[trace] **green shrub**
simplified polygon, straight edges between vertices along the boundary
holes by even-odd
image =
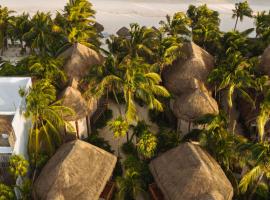
[[[132,142],[128,141],[130,142],[123,143],[121,147],[121,151],[122,150],[124,154],[129,155],[129,154],[132,155],[137,155],[137,151],[135,146]]]
[[[110,144],[109,146],[108,140],[107,142],[104,138],[98,136],[98,134],[91,134],[89,138],[88,137],[88,142],[92,144],[105,150],[106,151],[113,153],[113,149],[112,151]]]
[[[15,198],[15,194],[12,188],[4,184],[0,183],[0,200],[13,200],[17,199]]]
[[[164,152],[175,147],[179,145],[181,141],[180,136],[179,134],[172,130],[169,130],[161,129],[159,133],[157,134],[158,142],[157,148],[157,152]]]

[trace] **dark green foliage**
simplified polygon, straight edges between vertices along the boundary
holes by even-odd
[[[157,147],[157,151],[161,153],[173,148],[179,145],[181,141],[180,136],[180,134],[175,132],[174,130],[168,130],[165,128],[161,128],[158,134],[157,135],[158,143]]]
[[[88,137],[87,142],[88,142],[98,147],[100,147],[100,148],[105,150],[106,151],[113,153],[113,152],[110,145],[109,145],[108,141],[107,141],[103,138],[101,137],[97,134],[94,133],[92,134]]]
[[[122,150],[124,154],[129,155],[137,155],[137,151],[135,145],[131,142],[130,141],[125,143],[124,143],[121,148],[121,150]]]
[[[111,118],[112,120],[113,115],[112,110],[108,109],[106,109],[98,119],[95,123],[93,127],[94,130],[100,129],[104,128],[107,124],[107,123]]]

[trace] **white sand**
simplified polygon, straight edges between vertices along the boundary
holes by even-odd
[[[133,22],[137,22],[143,25],[152,26],[157,26],[160,20],[162,20],[166,14],[172,14],[178,11],[186,11],[189,4],[194,4],[198,5],[206,3],[211,8],[219,11],[222,20],[221,25],[221,30],[231,30],[234,24],[234,20],[231,17],[234,4],[238,0],[91,0],[97,13],[96,17],[99,22],[103,24],[107,33],[115,33],[120,27],[128,25]],[[8,7],[21,13],[25,11],[29,12],[33,15],[37,10],[44,11],[49,11],[53,13],[57,10],[62,10],[67,0],[0,0],[0,4]],[[266,0],[250,0],[252,8],[256,11],[260,11],[270,9],[270,1]],[[239,29],[242,30],[253,27],[253,21],[249,19],[245,19],[243,23],[239,23]]]

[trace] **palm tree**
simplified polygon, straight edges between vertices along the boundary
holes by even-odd
[[[137,118],[135,101],[135,97],[140,99],[148,105],[150,109],[156,109],[162,112],[163,108],[162,103],[155,96],[169,97],[170,95],[168,91],[164,87],[160,85],[161,79],[159,75],[152,72],[148,72],[151,67],[141,59],[137,58],[138,59],[126,59],[116,67],[116,71],[117,70],[114,74],[110,74],[104,77],[100,83],[96,88],[96,95],[103,95],[107,88],[111,88],[113,84],[113,86],[119,91],[123,92],[126,105],[126,118],[128,122],[131,122]]]
[[[145,158],[149,159],[153,157],[155,154],[157,147],[157,137],[155,135],[148,131],[146,131],[142,133],[142,134],[139,138],[139,140],[137,144],[137,149],[140,154]]]
[[[228,53],[227,56],[226,60],[221,63],[220,66],[213,70],[210,75],[208,80],[210,83],[214,83],[218,85],[218,90],[226,89],[227,91],[227,95],[228,113],[230,116],[230,111],[233,105],[233,97],[234,93],[236,90],[247,100],[254,105],[254,102],[246,90],[253,87],[254,85],[254,76],[249,73],[250,63],[244,58],[243,57],[240,52],[236,51],[237,52]]]
[[[29,69],[31,73],[39,79],[44,79],[51,80],[54,84],[58,84],[58,85],[65,82],[66,80],[66,76],[63,70],[61,69],[63,65],[63,61],[60,59],[54,58],[47,55],[39,56],[34,55],[26,58],[28,67],[29,65]]]
[[[139,177],[140,176],[138,172],[134,171],[135,170],[128,169],[125,173],[123,177],[117,177],[116,180],[116,184],[118,189],[117,198],[120,200],[135,200],[138,195],[139,194],[144,192],[144,190],[142,188],[142,183]]]
[[[4,51],[7,47],[8,43],[7,44],[8,36],[8,32],[10,24],[12,21],[13,17],[11,16],[10,15],[14,12],[10,10],[6,7],[2,7],[0,4],[0,43],[1,55],[2,55]]]
[[[24,13],[20,15],[15,17],[14,18],[11,23],[10,30],[10,31],[12,34],[12,36],[13,40],[17,40],[20,41],[21,47],[22,48],[21,52],[24,53],[25,53],[26,50],[25,50],[23,42],[24,42],[23,39],[24,34],[30,31],[31,27],[30,17],[28,13]]]
[[[67,4],[64,9],[64,12],[62,20],[66,21],[65,22],[60,24],[63,31],[67,37],[69,43],[75,43],[77,42],[85,45],[91,48],[96,49],[100,46],[99,37],[98,33],[94,27],[95,22],[94,18],[95,12],[92,8],[92,4],[89,1],[85,0],[70,0]],[[61,19],[60,15],[57,19]]]
[[[53,40],[52,33],[53,29],[53,24],[50,13],[38,12],[33,16],[33,17],[31,21],[31,28],[28,32],[24,34],[23,39],[24,40],[29,44],[30,44],[31,50],[37,54],[45,55],[49,52],[52,40]]]
[[[68,123],[63,120],[63,115],[68,114],[73,114],[72,110],[66,107],[62,106],[60,101],[56,101],[56,91],[54,87],[49,80],[38,80],[27,95],[23,90],[20,94],[26,96],[26,110],[24,114],[26,118],[31,118],[32,126],[29,135],[29,152],[34,155],[35,162],[37,162],[38,154],[40,149],[41,137],[45,136],[45,139],[47,143],[50,156],[54,151],[54,144],[61,143],[61,138],[59,134],[59,128],[63,127]],[[52,142],[52,138],[57,139]]]
[[[234,27],[234,31],[236,30],[239,19],[241,20],[239,21],[243,21],[244,16],[249,17],[251,18],[252,16],[253,11],[252,10],[249,6],[248,2],[246,1],[243,2],[235,3],[235,9],[233,11],[233,19],[236,18],[235,26]]]
[[[270,145],[268,142],[264,141],[260,141],[259,143],[244,143],[244,144],[240,146],[240,150],[244,151],[244,156],[248,156],[250,161],[248,164],[250,165],[249,169],[242,178],[240,182],[239,187],[242,193],[247,193],[248,189],[249,190],[248,195],[248,200],[253,200],[254,198],[255,193],[259,185],[264,182],[264,178],[266,179],[265,180],[269,179],[270,175],[270,167],[269,169],[270,163],[269,157],[270,155]],[[252,152],[247,154],[246,153],[246,152]]]
[[[161,29],[164,32],[171,36],[179,36],[181,37],[186,36],[190,36],[191,30],[190,32],[189,27],[191,24],[191,20],[182,12],[178,12],[174,14],[174,15],[172,19],[168,14],[166,17],[166,21],[160,21]]]

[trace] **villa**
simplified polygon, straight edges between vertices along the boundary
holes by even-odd
[[[31,84],[31,78],[27,77],[20,77],[22,78],[14,77],[0,77],[0,139],[0,170],[6,167],[8,162],[9,157],[13,154],[18,154],[23,156],[27,159],[27,149],[28,131],[30,127],[30,122],[23,117],[23,112],[25,108],[25,99],[19,95],[19,90],[23,88],[26,92],[30,88]],[[2,178],[4,177],[0,177],[0,182]]]

